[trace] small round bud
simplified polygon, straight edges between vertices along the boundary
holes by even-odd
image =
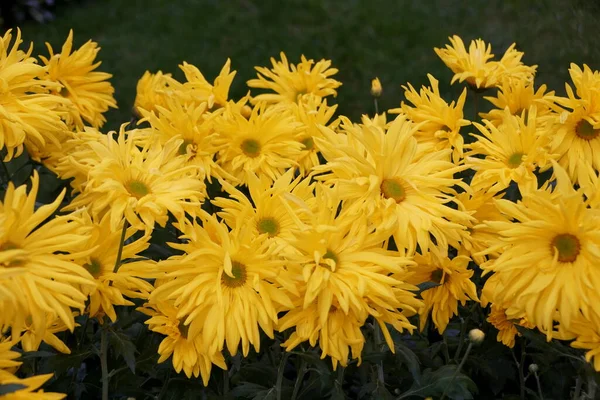
[[[249,119],[252,113],[252,108],[247,105],[244,105],[241,109],[241,114],[244,118]]]
[[[371,95],[375,97],[380,97],[382,93],[382,88],[380,80],[376,76],[371,82]]]
[[[484,332],[479,329],[471,329],[469,333],[469,340],[475,344],[479,344],[483,342],[485,336]]]
[[[538,365],[534,363],[531,363],[528,368],[530,373],[537,373],[539,369]]]

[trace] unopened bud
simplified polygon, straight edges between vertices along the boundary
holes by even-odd
[[[529,372],[534,373],[538,372],[539,368],[537,364],[533,363],[528,366]]]
[[[377,77],[373,79],[371,83],[371,95],[375,97],[380,97],[382,93],[382,88],[380,80]]]
[[[249,119],[252,113],[252,108],[247,105],[244,105],[241,109],[241,114],[244,118]]]
[[[475,344],[479,344],[483,342],[485,336],[484,332],[479,329],[471,329],[469,333],[469,340]]]

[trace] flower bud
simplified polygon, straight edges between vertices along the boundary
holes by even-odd
[[[534,373],[538,372],[539,368],[537,364],[533,363],[528,366],[529,372]]]
[[[371,83],[371,95],[375,97],[380,97],[382,92],[382,88],[380,80],[377,77],[373,79]]]
[[[471,329],[469,333],[469,340],[474,344],[478,344],[482,343],[485,337],[485,336],[484,332],[479,329]]]
[[[241,109],[241,114],[244,118],[249,119],[252,113],[252,108],[247,105],[244,105]]]

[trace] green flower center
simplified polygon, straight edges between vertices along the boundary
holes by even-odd
[[[555,236],[551,243],[552,248],[558,252],[558,261],[560,262],[567,263],[574,262],[579,254],[581,249],[580,243],[577,237],[571,234],[560,234]]]
[[[400,180],[396,178],[383,179],[380,189],[385,198],[390,198],[394,200],[398,203],[402,202],[406,198],[406,194],[404,189]]]
[[[236,261],[232,261],[232,276],[230,276],[223,271],[222,278],[222,284],[230,288],[237,288],[244,285],[247,279],[247,269],[245,265]]]
[[[261,145],[257,140],[251,139],[245,139],[241,144],[241,149],[245,155],[251,158],[254,158],[259,156],[261,151]]]
[[[320,258],[325,259],[329,259],[334,261],[336,266],[337,266],[339,262],[339,258],[337,254],[333,251],[331,249],[327,249],[326,253]],[[333,270],[331,266],[330,265],[325,263],[321,263],[320,265],[330,270]]]
[[[188,152],[188,146],[194,144],[193,141],[187,139],[183,141],[178,150],[178,154],[181,155],[186,155]]]
[[[590,140],[594,139],[600,135],[600,129],[594,129],[592,125],[587,120],[583,119],[577,123],[575,130],[578,137],[585,140]]]
[[[150,191],[146,184],[143,183],[137,180],[133,180],[128,182],[125,186],[126,190],[134,197],[138,199],[140,199],[146,195],[150,193]]]
[[[265,217],[260,219],[257,223],[257,227],[258,231],[262,234],[268,234],[271,238],[279,233],[279,224],[274,218],[270,217]]]
[[[301,142],[304,146],[304,150],[310,150],[314,149],[314,141],[312,137],[308,137],[303,139],[302,138]]]
[[[96,259],[92,258],[89,263],[88,263],[83,266],[94,278],[98,278],[102,271],[102,266],[100,262]]]
[[[508,158],[507,163],[510,168],[516,168],[520,166],[521,165],[524,154],[521,152],[517,152],[513,154]]]
[[[529,109],[518,108],[513,114],[513,115],[521,117],[520,116],[523,114],[523,118],[525,122],[526,121],[528,120],[529,113]],[[524,112],[524,114],[522,113]]]
[[[431,277],[430,280],[438,284],[441,284],[444,276],[444,272],[443,269],[437,269],[431,273]]]
[[[178,329],[180,334],[183,338],[187,339],[189,330],[189,325],[185,325],[184,322],[184,320],[183,319],[179,321]]]

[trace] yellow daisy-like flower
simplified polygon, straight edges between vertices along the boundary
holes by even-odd
[[[414,260],[417,264],[413,269],[414,275],[408,277],[406,282],[418,285],[425,282],[433,282],[440,285],[426,290],[421,293],[425,306],[419,311],[420,321],[420,330],[423,330],[430,314],[433,322],[440,333],[444,332],[450,320],[454,315],[458,315],[458,303],[464,306],[468,300],[479,301],[475,284],[470,280],[474,272],[467,267],[471,259],[465,256],[457,256],[451,259],[440,250],[432,247],[428,253],[415,255]]]
[[[195,221],[176,225],[183,233],[184,243],[169,243],[170,246],[184,253],[159,263],[159,270],[165,273],[165,280],[151,293],[150,302],[173,300],[178,309],[177,316],[189,328],[187,336],[191,339],[201,336],[205,352],[212,354],[222,350],[226,346],[231,355],[235,355],[241,342],[243,356],[248,356],[251,344],[258,352],[260,348],[259,327],[272,339],[274,326],[277,322],[279,312],[289,309],[293,304],[279,281],[289,280],[283,267],[286,262],[275,258],[265,235],[256,236],[250,235],[252,227],[247,224],[239,224],[231,233],[225,224],[217,221],[215,216],[202,212],[202,226]],[[293,289],[293,283],[288,282],[284,285]]]
[[[497,341],[502,343],[508,347],[513,348],[515,344],[515,336],[521,336],[516,327],[517,325],[525,327],[529,329],[533,328],[535,326],[528,322],[526,318],[516,319],[508,317],[505,309],[502,308],[492,304],[490,313],[486,320],[489,322],[499,331],[497,335]]]
[[[155,130],[147,130],[148,135],[140,142],[148,144],[156,140],[163,144],[174,138],[181,140],[177,154],[185,159],[186,164],[198,166],[200,175],[199,179],[208,178],[210,181],[212,175],[218,178],[225,178],[234,181],[233,177],[225,172],[215,161],[215,154],[229,145],[223,142],[217,145],[217,134],[214,128],[214,114],[209,116],[205,113],[208,106],[205,101],[199,105],[184,102],[177,97],[166,99],[164,108],[160,105],[156,105],[153,112],[139,109],[144,118],[142,121],[148,121]]]
[[[339,119],[331,120],[337,109],[337,105],[328,106],[327,100],[316,97],[311,97],[297,104],[292,103],[291,107],[297,119],[304,124],[306,129],[297,133],[296,138],[303,146],[297,160],[300,174],[306,176],[313,167],[320,164],[318,154],[320,150],[314,139],[316,137],[323,137],[319,126],[326,126],[331,129],[335,130],[339,123]]]
[[[467,90],[464,89],[456,103],[452,101],[449,105],[441,96],[439,90],[439,82],[432,75],[428,74],[431,87],[424,86],[418,93],[409,82],[408,87],[404,86],[406,100],[413,106],[402,101],[401,108],[389,110],[391,112],[404,113],[414,122],[419,124],[419,128],[415,136],[419,143],[433,143],[435,150],[453,148],[452,159],[455,164],[462,158],[464,141],[460,131],[461,127],[470,125],[470,121],[463,118],[463,108],[466,100]]]
[[[109,81],[112,75],[104,72],[95,71],[102,62],[94,62],[100,49],[96,43],[90,40],[73,52],[73,33],[71,29],[60,53],[55,54],[50,44],[46,43],[49,53],[49,57],[39,56],[47,68],[47,79],[53,82],[58,82],[62,87],[58,94],[68,99],[72,105],[69,109],[69,116],[68,123],[82,129],[85,121],[97,129],[107,121],[103,115],[110,107],[118,108],[113,95],[114,89]]]
[[[16,351],[11,350],[15,343],[14,340],[3,338],[5,337],[0,336],[0,370],[5,370],[5,372],[16,371],[22,362],[15,360],[20,357],[20,353]]]
[[[298,229],[294,233],[295,238],[291,243],[297,251],[286,254],[287,268],[302,278],[301,294],[303,302],[289,311],[280,321],[279,330],[284,330],[296,325],[295,331],[284,345],[288,351],[301,342],[308,340],[313,344],[317,337],[317,329],[324,329],[344,316],[351,321],[338,323],[349,328],[344,334],[355,338],[352,327],[363,325],[368,316],[389,319],[382,314],[386,311],[398,316],[394,327],[401,331],[414,329],[403,312],[414,313],[422,305],[412,292],[417,288],[389,275],[393,273],[403,274],[412,263],[410,259],[401,256],[397,253],[383,248],[393,229],[379,229],[369,223],[365,215],[348,214],[343,208],[339,211],[340,201],[337,196],[324,188],[317,186],[316,202],[314,208],[307,205],[303,208],[310,218],[306,223],[297,218]],[[346,366],[348,350],[342,351],[333,344],[330,352],[320,343],[323,354],[331,356],[334,361]],[[347,346],[357,345],[353,352],[361,350],[364,338],[360,337],[360,344],[353,341],[341,341]],[[318,315],[318,320],[302,320],[308,308]],[[381,323],[382,328],[392,348],[391,338],[385,325]],[[326,340],[335,342],[342,339],[329,336]],[[380,312],[373,305],[381,307]],[[336,313],[337,308],[343,313]]]
[[[450,207],[456,193],[453,186],[458,185],[468,189],[462,181],[454,178],[454,174],[465,168],[453,165],[449,160],[450,149],[435,151],[419,147],[414,135],[418,128],[403,115],[399,115],[386,131],[375,124],[355,126],[349,123],[342,126],[348,134],[337,134],[330,130],[322,128],[325,139],[315,139],[328,163],[314,168],[315,173],[325,173],[315,178],[337,188],[343,201],[355,210],[366,213],[379,223],[395,227],[394,238],[398,248],[406,248],[410,256],[418,246],[425,252],[429,248],[433,237],[438,245],[445,247],[449,244],[457,246],[470,218],[468,214]]]
[[[83,310],[87,295],[95,286],[93,278],[85,269],[71,261],[81,251],[87,237],[77,231],[77,223],[72,216],[61,216],[50,218],[58,208],[64,196],[64,190],[53,203],[36,208],[36,197],[39,186],[39,175],[34,171],[30,193],[26,194],[26,185],[16,188],[10,183],[0,207],[0,307],[3,311],[0,317],[0,326],[15,326],[18,332],[29,316],[36,332],[43,334],[47,325],[47,315],[56,316],[62,320],[71,331],[75,328],[71,307]]]
[[[582,159],[585,164],[591,164],[596,172],[600,171],[600,72],[591,70],[586,64],[582,70],[576,64],[571,64],[570,73],[575,89],[575,93],[570,85],[566,83],[567,97],[550,97],[558,106],[553,107],[559,113],[554,115],[552,151],[560,156],[559,162],[568,172],[571,179],[576,183],[586,178],[587,169],[578,167]]]
[[[22,348],[25,352],[38,351],[42,341],[60,352],[66,354],[71,354],[71,349],[54,334],[68,330],[68,328],[65,323],[55,316],[53,315],[47,315],[47,326],[45,326],[42,332],[38,332],[33,325],[31,318],[28,317],[22,332],[17,332],[18,328],[14,327],[13,328],[11,333],[14,340],[18,340]]]
[[[488,257],[495,258],[500,254],[496,251],[485,255],[480,254],[485,250],[488,249],[497,243],[495,232],[485,225],[484,221],[507,221],[507,218],[501,214],[496,205],[494,200],[503,197],[492,192],[480,191],[473,193],[462,192],[456,195],[457,200],[474,219],[467,224],[468,230],[468,235],[464,236],[459,249],[459,254],[469,256],[476,264],[480,265],[486,261]]]
[[[262,103],[254,107],[250,116],[246,118],[239,112],[229,107],[215,123],[215,128],[219,135],[213,143],[217,146],[224,146],[223,150],[219,151],[217,162],[226,171],[237,179],[241,184],[246,184],[248,180],[248,174],[253,173],[260,176],[264,175],[274,181],[288,169],[295,165],[297,160],[301,153],[303,145],[294,138],[303,129],[303,125],[295,119],[291,113],[267,107]]]
[[[116,232],[124,217],[133,228],[152,230],[157,222],[161,226],[165,226],[170,212],[178,220],[184,220],[186,212],[193,216],[196,209],[200,207],[205,195],[205,186],[203,181],[198,178],[198,168],[192,165],[185,165],[185,159],[176,156],[181,141],[171,140],[163,146],[157,143],[140,148],[136,146],[136,131],[125,132],[123,125],[116,140],[112,139],[114,132],[106,136],[104,143],[92,142],[87,144],[100,162],[89,169],[87,182],[84,189],[65,209],[74,210],[80,207],[88,207],[93,218],[98,220],[106,213],[110,214],[110,229]]]
[[[521,192],[537,189],[537,179],[534,173],[538,170],[542,172],[552,167],[550,161],[553,157],[549,152],[550,139],[550,131],[538,126],[536,108],[532,107],[529,111],[527,120],[512,115],[505,109],[504,123],[497,127],[489,121],[484,120],[484,125],[473,122],[482,135],[472,135],[478,140],[468,145],[467,164],[476,171],[472,179],[470,186],[476,191],[482,190],[497,193],[507,188],[513,180],[517,183]]]
[[[276,247],[278,252],[287,249],[294,237],[292,232],[298,228],[295,219],[301,217],[286,207],[286,197],[290,194],[303,200],[309,201],[312,197],[315,183],[311,184],[309,179],[293,178],[294,170],[290,170],[272,183],[267,179],[260,179],[254,175],[250,175],[248,185],[249,197],[226,182],[221,182],[223,190],[227,192],[229,198],[216,198],[211,202],[222,210],[216,214],[232,229],[236,229],[240,225],[249,225],[251,235],[267,235],[269,241]]]
[[[151,284],[141,278],[154,278],[156,274],[154,263],[150,260],[140,260],[138,254],[149,247],[149,234],[133,239],[137,229],[131,227],[125,231],[125,235],[122,237],[122,226],[115,230],[111,229],[111,215],[107,213],[99,222],[93,221],[87,212],[81,214],[81,228],[88,232],[88,241],[85,247],[90,250],[76,262],[81,265],[93,276],[97,283],[96,289],[90,293],[89,304],[87,313],[91,318],[106,315],[115,323],[117,317],[114,308],[115,304],[121,306],[135,304],[123,297],[146,299],[153,288]],[[117,258],[122,240],[126,243],[121,250],[121,257],[117,266]],[[137,258],[137,261],[123,263],[124,260]]]
[[[546,92],[546,85],[541,85],[536,91],[533,83],[522,80],[506,80],[498,87],[498,91],[495,97],[489,96],[483,97],[496,107],[488,113],[481,113],[481,117],[488,120],[497,126],[501,124],[506,116],[505,110],[507,107],[511,115],[521,116],[527,121],[529,110],[533,106],[535,106],[538,118],[551,114],[551,110],[548,104],[550,98],[554,95],[554,91]]]
[[[134,110],[139,116],[141,109],[149,111],[156,111],[158,106],[166,108],[168,100],[173,97],[182,90],[182,84],[171,76],[171,74],[164,74],[161,70],[154,74],[147,71],[139,80],[136,87],[136,96],[134,104]]]
[[[207,352],[209,346],[204,343],[201,335],[191,338],[189,336],[189,327],[184,324],[184,320],[178,317],[178,310],[170,301],[160,301],[155,303],[149,303],[139,310],[151,317],[145,322],[150,330],[166,336],[159,346],[158,352],[160,356],[158,363],[162,363],[172,357],[172,363],[175,371],[179,373],[183,370],[188,378],[201,376],[204,386],[208,385],[213,364],[224,370],[228,370],[221,351]]]
[[[337,68],[331,68],[331,60],[322,60],[316,62],[301,55],[301,62],[295,65],[289,63],[284,53],[280,52],[281,62],[271,57],[272,69],[261,67],[254,67],[258,72],[256,79],[252,79],[247,82],[248,87],[266,89],[272,92],[258,95],[253,98],[253,102],[266,102],[270,103],[295,102],[307,95],[312,95],[320,97],[337,96],[337,89],[342,83],[330,77],[338,73]]]
[[[184,72],[187,82],[183,83],[183,91],[187,92],[186,95],[192,98],[197,106],[201,103],[206,102],[209,110],[213,110],[217,108],[224,107],[228,102],[228,96],[230,87],[237,72],[230,70],[230,59],[228,59],[212,85],[208,82],[198,68],[185,62],[179,68]]]
[[[53,142],[58,146],[60,145],[56,137],[60,132],[67,129],[58,110],[64,100],[45,92],[51,89],[57,89],[59,85],[49,81],[38,79],[43,77],[45,73],[45,68],[37,64],[35,59],[31,57],[32,46],[26,53],[18,48],[22,42],[19,30],[11,47],[12,35],[10,29],[4,36],[0,37],[0,80],[3,86],[0,95],[0,149],[6,149],[5,162],[23,153],[24,146],[40,152],[48,143]]]
[[[477,89],[484,89],[500,85],[506,80],[515,80],[532,81],[537,66],[526,66],[521,61],[523,54],[515,49],[515,44],[511,45],[499,61],[493,61],[494,56],[490,45],[479,39],[470,42],[468,52],[460,36],[455,35],[449,38],[450,44],[443,49],[435,48],[436,53],[454,74],[451,83],[467,81],[470,85]]]
[[[18,385],[19,389],[15,391],[1,396],[1,400],[58,400],[66,398],[66,394],[45,392],[39,388],[50,379],[52,378],[54,374],[39,375],[21,379],[5,371],[0,370],[0,386],[11,385]]]
[[[559,315],[560,321],[568,330],[572,321],[581,309],[587,315],[600,300],[596,289],[600,283],[600,275],[595,271],[600,259],[600,234],[597,228],[600,218],[599,210],[587,208],[582,191],[573,189],[573,185],[567,174],[558,164],[554,163],[555,182],[545,184],[540,190],[524,193],[522,201],[515,203],[505,200],[495,201],[499,209],[509,221],[489,221],[485,224],[497,233],[497,244],[485,252],[500,251],[499,257],[491,260],[481,266],[486,272],[494,272],[500,284],[496,285],[490,296],[498,304],[511,304],[523,311],[526,318],[551,338],[554,318]]]

